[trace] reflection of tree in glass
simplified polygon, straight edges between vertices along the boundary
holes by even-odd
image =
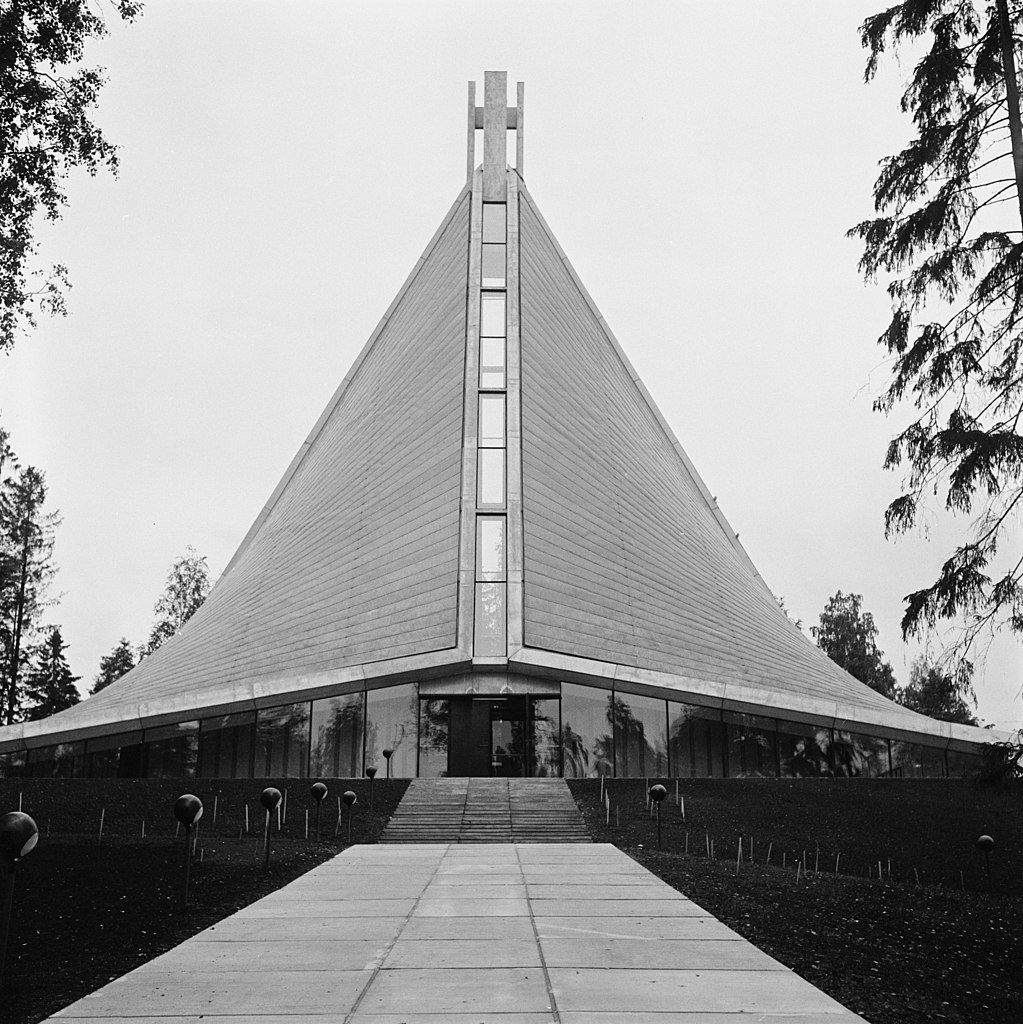
[[[822,738],[827,744],[826,733],[820,731],[811,736],[799,737],[795,743],[790,756],[783,761],[783,774],[795,777],[813,777],[831,774],[828,754],[825,746],[821,742]]]
[[[741,724],[736,726],[737,732],[736,744],[739,750],[739,771],[735,773],[733,765],[732,772],[740,776],[775,776],[774,735],[756,727]]]
[[[609,700],[609,717],[612,721],[615,735],[617,761],[616,770],[618,777],[640,777],[655,769],[656,754],[646,739],[644,723],[635,716],[630,706],[621,697],[611,696]]]
[[[533,723],[533,744],[531,772],[534,777],[556,777],[559,772],[559,754],[557,742],[557,718],[547,715],[542,708],[550,705],[556,714],[558,701],[541,698],[529,698],[531,709],[531,719]]]
[[[304,772],[304,751],[307,738],[307,726],[309,711],[309,703],[298,703],[260,710],[257,715],[257,736],[261,757],[266,757],[271,773],[290,774],[291,768]]]
[[[566,723],[562,730],[562,744],[564,753],[565,775],[571,778],[582,778],[588,775],[587,769],[589,757],[585,742],[581,736],[572,729],[571,725]]]
[[[314,774],[353,778],[361,776],[360,763],[362,754],[363,694],[332,699],[328,712],[319,725],[312,755],[312,762],[316,770]]]

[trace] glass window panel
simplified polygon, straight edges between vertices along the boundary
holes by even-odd
[[[482,240],[486,243],[495,242],[500,243],[506,241],[506,204],[500,203],[483,203]]]
[[[218,778],[247,778],[251,776],[255,717],[254,711],[205,719],[201,722],[198,773],[201,777]]]
[[[449,702],[446,698],[421,699],[419,707],[419,777],[428,778],[446,777],[448,772]]]
[[[506,298],[504,292],[484,292],[481,296],[481,324],[480,335],[490,337],[504,337],[506,332]]]
[[[479,448],[478,453],[478,506],[483,507],[503,507],[505,503],[505,449],[489,448]]]
[[[505,396],[501,394],[479,394],[479,447],[505,447]]]
[[[383,754],[385,748],[393,751],[390,763],[390,776],[395,777],[415,777],[416,773],[419,700],[416,684],[404,684],[368,691],[366,710],[366,767],[374,766],[378,768],[378,777],[387,777],[387,762]]]
[[[355,693],[312,701],[310,774],[319,778],[360,778],[364,775],[362,761],[365,693],[361,691]]]
[[[307,773],[309,745],[309,701],[271,708],[260,709],[257,714],[257,745],[255,759],[255,775],[271,778],[305,778]]]
[[[504,388],[506,383],[505,370],[505,339],[501,337],[480,337],[480,388]]]
[[[507,654],[505,598],[506,594],[506,583],[498,582],[483,582],[476,584],[475,597],[474,638],[474,655],[488,657],[501,657]]]
[[[773,720],[747,715],[726,712],[723,716],[725,722],[728,747],[728,768],[730,777],[775,777],[778,773],[776,734]]]
[[[610,691],[565,682],[562,686],[562,741],[564,774],[566,778],[594,777],[611,775],[613,770],[613,739],[612,722],[613,696]]]
[[[668,701],[669,753],[669,771],[672,776],[682,778],[697,777],[693,740],[693,721],[696,708],[691,705]]]
[[[493,580],[505,577],[505,516],[478,516],[477,521],[476,560],[477,580],[487,579]]]
[[[78,778],[83,777],[85,762],[85,741],[74,741],[30,749],[27,756],[28,768],[27,774],[31,777]]]
[[[892,740],[891,745],[892,771],[894,775],[908,777],[943,777],[945,773],[944,749],[921,744]]]
[[[624,693],[615,692],[613,707],[615,750],[615,771],[617,778],[659,776],[667,775],[666,713],[664,700]]]
[[[144,743],[145,777],[150,778],[168,778],[195,775],[198,757],[199,721],[191,721],[144,730]]]
[[[782,777],[806,777],[829,776],[833,774],[831,766],[829,750],[831,743],[830,729],[806,724],[781,721],[778,724],[778,753]]]
[[[950,777],[974,777],[984,768],[984,759],[982,754],[961,751],[949,748],[946,752],[948,771]]]
[[[141,749],[142,731],[138,730],[130,733],[117,734],[90,739],[86,742],[85,765],[85,776],[91,778],[135,777],[139,776],[138,755]]]
[[[834,730],[831,750],[831,757],[835,775],[842,777],[880,777],[889,774],[888,739],[843,731]]]
[[[481,286],[486,287],[506,287],[506,248],[504,244],[483,244],[482,253]]]
[[[12,751],[0,754],[0,778],[16,778],[21,777],[25,774],[26,764],[26,752],[22,750],[18,751]]]
[[[559,777],[561,773],[560,766],[560,700],[556,698],[537,698],[529,697],[529,701],[532,726],[531,775],[535,777]]]

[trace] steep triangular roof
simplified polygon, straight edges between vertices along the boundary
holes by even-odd
[[[780,609],[578,279],[528,193],[520,187],[523,505],[525,569],[525,646],[655,671],[706,683],[772,694],[775,706],[810,707],[810,701],[861,705],[903,717],[905,711],[848,675],[805,638]]]
[[[0,746],[109,732],[336,692],[366,683],[454,674],[474,664],[470,627],[473,580],[472,535],[475,451],[475,371],[466,355],[474,341],[471,270],[470,211],[480,192],[467,185],[202,607],[179,634],[125,677],[81,705],[41,722],[0,730]],[[787,619],[657,409],[516,175],[508,171],[509,202],[517,205],[517,290],[508,300],[517,322],[508,340],[520,356],[520,381],[509,381],[509,432],[509,480],[521,479],[521,495],[508,508],[509,522],[521,514],[521,571],[508,590],[520,585],[507,659],[475,659],[481,667],[618,686],[713,706],[899,734],[978,740],[978,731],[931,721],[892,703],[840,670]],[[511,470],[520,443],[521,477]]]

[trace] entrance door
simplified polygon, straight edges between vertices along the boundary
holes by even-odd
[[[448,775],[453,776],[520,776],[526,773],[527,747],[526,698],[521,696],[479,698],[469,697],[449,698],[450,722],[448,760]]]

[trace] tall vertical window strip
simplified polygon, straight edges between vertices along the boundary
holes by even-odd
[[[506,385],[506,342],[504,337],[480,337],[480,371],[479,388],[484,389],[504,389]]]

